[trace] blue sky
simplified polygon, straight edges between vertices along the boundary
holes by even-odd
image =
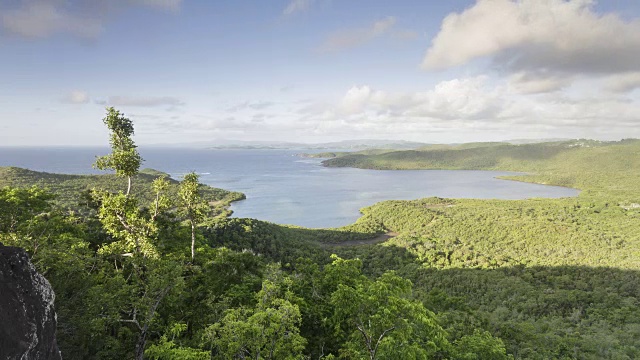
[[[640,136],[640,5],[634,0],[491,0],[415,1],[335,0],[231,1],[180,0],[0,0],[0,145],[106,145],[107,134],[101,121],[106,106],[116,106],[135,122],[138,144],[209,142],[244,140],[318,142],[365,138],[400,139],[439,143],[534,138],[581,137],[608,139]]]

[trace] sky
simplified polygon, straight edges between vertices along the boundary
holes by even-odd
[[[387,139],[442,143],[544,138],[593,138],[607,141],[640,136],[640,3],[636,0],[395,0],[0,0],[0,146],[66,146],[107,145],[108,133],[101,120],[110,105],[122,111],[134,122],[136,144],[161,144],[220,143],[228,140],[309,142],[313,143],[354,139]]]

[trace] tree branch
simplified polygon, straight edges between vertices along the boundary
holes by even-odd
[[[129,320],[130,319],[120,319],[117,321],[125,323],[131,323],[135,324],[140,331],[142,331],[142,328],[137,320],[133,319]]]
[[[394,330],[395,329],[395,325],[394,327],[392,327],[383,331],[381,335],[379,337],[373,350],[373,353],[375,357],[375,355],[378,347],[381,341],[385,335],[389,332]]]

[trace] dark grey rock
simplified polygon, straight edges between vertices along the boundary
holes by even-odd
[[[9,360],[18,359],[22,360],[41,359],[61,359],[61,355],[56,342],[55,334],[57,322],[54,307],[55,296],[52,288],[48,281],[37,271],[24,250],[16,247],[7,247],[0,243],[0,358]]]

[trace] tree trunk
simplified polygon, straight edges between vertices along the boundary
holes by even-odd
[[[144,352],[146,344],[146,338],[147,334],[146,330],[142,330],[142,331],[139,337],[135,352],[135,359],[138,360],[144,360]]]
[[[191,224],[191,258],[192,262],[194,261],[195,253],[195,224],[193,220],[190,220]]]
[[[163,299],[171,289],[175,285],[170,285],[161,291],[157,298],[155,302],[149,310],[144,324],[140,329],[141,333],[140,333],[136,347],[135,354],[135,360],[144,360],[144,353],[146,345],[146,337],[148,333],[149,327],[152,321],[156,311],[159,305]]]
[[[131,176],[128,176],[128,184],[127,191],[126,195],[128,196],[130,194],[131,186]]]

